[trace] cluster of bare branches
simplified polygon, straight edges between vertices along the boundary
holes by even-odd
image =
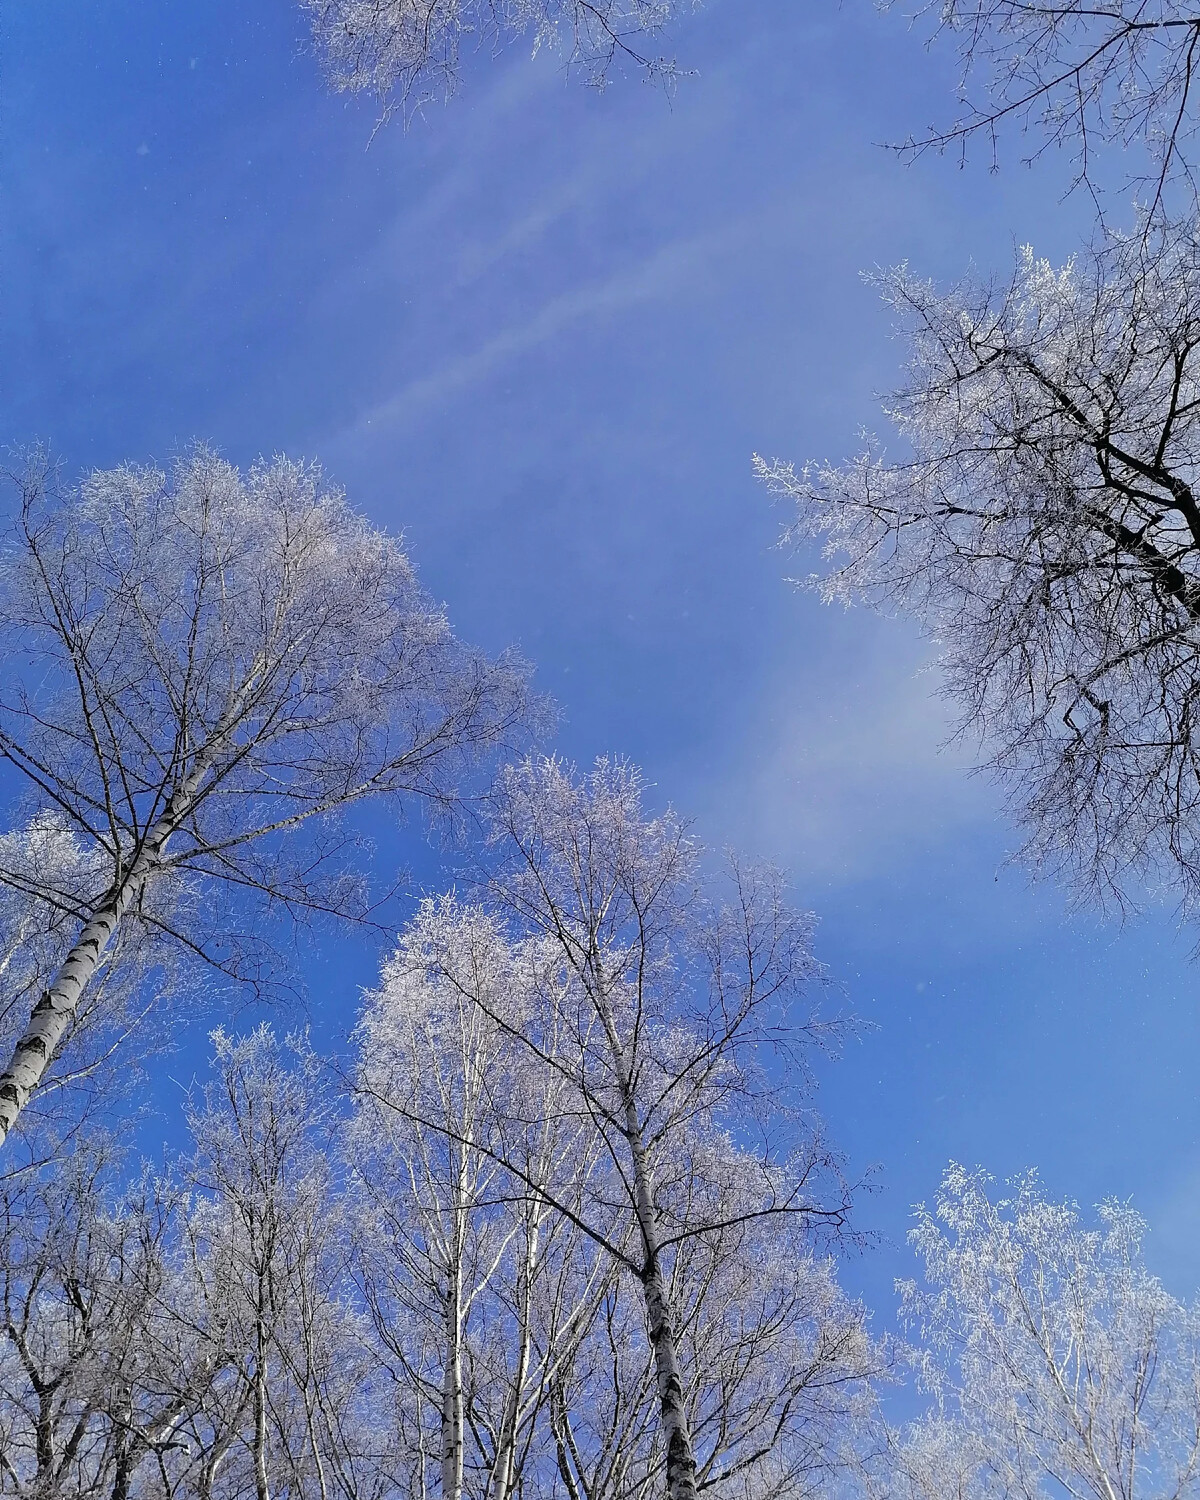
[[[956,44],[962,68],[959,115],[949,124],[909,138],[900,148],[904,155],[951,148],[964,153],[972,139],[986,138],[996,162],[1000,130],[1011,122],[1032,139],[1030,156],[1041,156],[1051,145],[1069,152],[1078,180],[1096,195],[1106,186],[1102,147],[1120,146],[1125,172],[1153,210],[1159,208],[1170,183],[1185,185],[1194,202],[1196,183],[1191,147],[1197,124],[1197,67],[1200,62],[1200,11],[1173,0],[950,0],[921,8],[917,16],[936,15],[935,35]]]
[[[372,95],[383,108],[382,121],[397,110],[406,118],[424,103],[450,97],[459,82],[463,49],[469,44],[496,48],[522,37],[528,39],[535,53],[544,47],[561,54],[567,67],[595,86],[603,86],[615,68],[626,67],[647,78],[671,80],[676,74],[673,60],[650,49],[669,21],[696,0],[299,0],[310,20],[314,45],[334,90]]]
[[[14,1059],[0,1081],[0,1121],[25,1147],[0,1180],[4,1315],[0,1354],[0,1493],[40,1496],[434,1495],[450,1500],[513,1500],[534,1490],[580,1500],[785,1494],[826,1477],[877,1360],[860,1311],[840,1294],[827,1257],[844,1232],[850,1193],[811,1116],[779,1109],[772,1069],[804,1079],[804,1052],[837,1029],[791,1009],[816,977],[808,917],[787,909],[779,876],[730,864],[722,900],[701,876],[701,852],[674,814],[648,815],[634,768],[603,761],[584,779],[553,759],[528,759],[503,771],[485,805],[485,874],[474,901],[429,900],[406,929],[359,1026],[350,1118],[340,1119],[314,1057],[263,1028],[237,1041],[215,1032],[217,1080],[188,1105],[191,1148],[168,1172],[130,1178],[89,1115],[89,1085],[107,1098],[145,1008],[175,1003],[200,959],[229,979],[257,981],[272,952],[235,939],[230,915],[248,901],[264,914],[361,916],[365,900],[338,817],[371,797],[453,810],[469,762],[527,729],[534,711],[519,662],[488,662],[455,641],[395,543],[365,525],[314,470],[279,459],[241,474],[206,450],[192,451],[169,474],[123,467],[60,491],[45,466],[25,471],[2,571],[7,658],[20,664],[0,693],[0,755],[26,785],[27,823],[0,843],[0,962],[9,987],[1,1018]]]
[[[540,939],[518,944],[490,914],[447,898],[419,912],[363,1012],[352,1110],[347,1118],[304,1038],[282,1044],[265,1025],[241,1039],[215,1032],[215,1077],[188,1102],[189,1146],[167,1171],[134,1178],[101,1139],[50,1167],[8,1176],[0,1188],[0,1494],[269,1500],[270,1495],[507,1500],[536,1495],[612,1500],[672,1493],[778,1497],[812,1489],[834,1472],[877,1362],[860,1310],[839,1291],[817,1227],[832,1215],[811,1181],[785,1210],[760,1158],[696,1115],[646,1139],[648,1219],[638,1219],[611,1142],[579,1106],[567,1045],[561,1070],[536,1066],[509,1026],[543,1004],[548,956]],[[685,1477],[672,1462],[672,1421],[682,1425],[694,1463]],[[662,1345],[667,1344],[678,1389],[664,1392]]]
[[[190,1144],[169,1172],[129,1181],[115,1152],[100,1139],[68,1161],[0,1183],[0,1495],[128,1500],[269,1500],[273,1494],[343,1500],[515,1500],[515,1496],[645,1500],[662,1492],[667,1461],[659,1374],[640,1280],[563,1208],[619,1226],[627,1206],[605,1192],[605,1158],[587,1149],[591,1126],[556,1109],[518,1144],[506,1097],[539,1086],[499,1028],[436,970],[411,967],[429,925],[456,932],[480,985],[510,987],[513,947],[479,911],[451,903],[422,913],[364,1014],[359,1077],[386,1069],[391,1104],[360,1086],[352,1119],[338,1117],[324,1072],[301,1037],[282,1044],[266,1026],[238,1039],[215,1033],[215,1079],[190,1100]],[[1103,1203],[1093,1226],[1027,1174],[997,1201],[984,1174],[952,1166],[911,1234],[924,1278],[899,1287],[915,1344],[902,1351],[933,1403],[925,1417],[891,1428],[869,1394],[880,1356],[798,1216],[758,1218],[746,1211],[745,1164],[729,1141],[688,1168],[708,1221],[663,1257],[686,1420],[697,1458],[694,1489],[724,1500],[853,1493],[871,1500],[1044,1500],[1061,1492],[1107,1500],[1191,1494],[1200,1466],[1200,1314],[1168,1294],[1142,1261],[1143,1222],[1125,1204]]]
[[[931,1208],[919,1207],[910,1239],[924,1264],[922,1280],[902,1284],[904,1315],[920,1342],[911,1352],[921,1382],[934,1399],[930,1413],[905,1428],[881,1431],[880,1463],[864,1467],[862,1492],[879,1500],[941,1500],[949,1494],[964,1500],[1040,1500],[1065,1493],[1095,1500],[1124,1500],[1193,1494],[1200,1471],[1200,1310],[1175,1298],[1148,1272],[1141,1251],[1146,1224],[1125,1203],[1103,1202],[1089,1224],[1073,1203],[1052,1201],[1033,1172],[1017,1178],[1006,1195],[997,1196],[987,1175],[951,1164]]]
[[[441,611],[422,593],[400,544],[368,526],[314,467],[279,458],[242,473],[202,447],[179,460],[170,474],[130,466],[89,475],[75,490],[58,487],[53,469],[39,461],[15,476],[19,502],[0,564],[0,648],[10,666],[0,696],[0,758],[25,785],[32,830],[67,841],[62,857],[31,859],[26,839],[0,845],[0,886],[28,904],[33,920],[61,941],[50,964],[44,942],[37,960],[38,987],[9,990],[36,995],[0,1080],[0,1141],[6,1136],[119,952],[188,954],[232,979],[259,981],[272,954],[261,940],[263,914],[356,916],[366,910],[361,875],[346,858],[353,846],[340,821],[347,810],[369,800],[450,808],[458,777],[471,759],[519,734],[531,707],[520,662],[488,660],[455,640]],[[231,899],[261,903],[257,923],[232,916]]]
[[[832,569],[818,584],[827,597],[854,598],[915,613],[940,646],[946,686],[966,728],[982,735],[988,762],[1007,786],[1033,862],[1058,869],[1082,895],[1125,902],[1146,887],[1175,890],[1190,911],[1200,894],[1200,768],[1195,713],[1200,684],[1200,513],[1196,492],[1200,434],[1200,241],[1179,229],[1150,237],[1110,237],[1099,253],[1055,269],[1024,251],[1012,282],[998,288],[966,283],[943,294],[901,268],[881,280],[910,345],[909,381],[886,407],[912,455],[892,459],[874,445],[844,468],[758,463],[763,478],[798,506],[792,539],[823,538]]]
[[[726,902],[714,902],[699,874],[699,849],[673,814],[647,815],[639,775],[627,764],[602,762],[584,779],[554,760],[533,759],[504,772],[491,799],[492,864],[477,902],[429,901],[414,920],[361,1022],[357,1125],[372,1222],[386,1224],[385,1246],[366,1274],[380,1328],[405,1328],[411,1344],[394,1352],[425,1405],[427,1431],[412,1434],[444,1496],[507,1495],[535,1481],[579,1497],[721,1494],[785,1495],[831,1469],[837,1446],[830,1435],[848,1419],[876,1359],[858,1312],[839,1295],[825,1256],[845,1226],[848,1193],[812,1119],[787,1119],[767,1075],[764,1047],[792,1057],[825,1034],[813,1015],[793,1022],[788,1005],[814,976],[807,919],[785,909],[775,876],[733,868]],[[400,1220],[401,1183],[419,1187]]]
[[[193,1145],[172,1174],[123,1185],[121,1162],[97,1142],[51,1170],[8,1178],[0,1202],[4,1336],[0,1351],[0,1493],[31,1496],[267,1497],[274,1493],[376,1497],[385,1493],[379,1461],[387,1393],[377,1391],[361,1318],[346,1297],[346,1259],[311,1059],[302,1048],[293,1056],[264,1028],[236,1042],[217,1033],[217,1080],[188,1111]]]

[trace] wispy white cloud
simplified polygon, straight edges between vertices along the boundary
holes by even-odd
[[[628,268],[553,296],[522,321],[495,332],[471,350],[454,355],[368,408],[338,437],[346,439],[394,433],[422,420],[432,411],[455,400],[504,365],[553,341],[574,325],[694,291],[718,264],[762,233],[784,231],[796,215],[781,203],[717,228],[669,242]]]
[[[454,100],[447,118],[451,127],[434,133],[438,146],[429,159],[426,188],[402,204],[371,245],[363,247],[354,262],[354,281],[392,283],[432,250],[441,294],[471,285],[503,260],[532,249],[556,225],[581,208],[639,192],[671,156],[703,150],[706,139],[723,128],[723,108],[710,106],[684,138],[673,126],[675,118],[662,97],[639,123],[636,154],[620,149],[613,132],[619,122],[606,112],[575,124],[570,160],[538,159],[551,171],[537,180],[531,201],[522,197],[520,178],[508,182],[518,190],[511,199],[493,197],[496,178],[512,177],[505,166],[514,151],[521,155],[520,125],[527,115],[544,120],[548,108],[560,109],[561,100],[547,98],[565,87],[560,72],[545,58],[539,64],[506,65],[471,84],[468,96]],[[410,138],[399,131],[378,138],[373,148],[404,179]],[[325,290],[336,294],[337,279]]]
[[[937,672],[925,669],[929,654],[897,623],[883,621],[867,632],[870,648],[863,652],[861,635],[850,663],[835,648],[816,670],[791,651],[765,684],[748,731],[739,741],[740,762],[724,780],[722,819],[736,820],[738,841],[778,860],[805,883],[846,884],[869,878],[900,878],[917,856],[949,845],[970,827],[998,821],[998,793],[982,778],[970,775],[970,747],[948,742],[952,725],[947,707],[939,697]]]

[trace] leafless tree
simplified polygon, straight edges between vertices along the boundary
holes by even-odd
[[[266,1500],[274,1493],[310,1494],[322,1500],[364,1500],[381,1493],[379,1427],[368,1411],[376,1398],[366,1324],[352,1304],[342,1210],[321,1128],[325,1106],[316,1061],[298,1041],[291,1058],[268,1027],[236,1039],[215,1032],[217,1078],[188,1111],[195,1152],[181,1169],[188,1190],[186,1224],[179,1224],[181,1277],[172,1312],[179,1333],[176,1359],[163,1360],[187,1409],[177,1428],[182,1442],[161,1475],[166,1493],[213,1498],[245,1494]]]
[[[19,1172],[72,1150],[81,1137],[97,1127],[97,1117],[126,1104],[146,1055],[162,1043],[161,1030],[143,1025],[148,1011],[169,1002],[174,978],[173,965],[158,963],[151,984],[146,984],[146,946],[116,942],[109,946],[103,965],[83,997],[32,1108],[21,1117],[20,1151],[10,1150],[6,1173]],[[71,912],[95,887],[104,874],[97,851],[86,847],[60,815],[46,811],[15,832],[0,837],[0,865],[11,877],[0,890],[0,1053],[8,1056],[27,1024],[30,1012],[69,950],[78,928]]]
[[[791,1152],[778,1153],[764,1116],[761,1155],[743,1154],[747,1196],[733,1207],[694,1190],[700,1161],[719,1139],[728,1118],[750,1129],[769,1092],[755,1072],[756,1048],[815,1039],[821,1028],[811,1015],[795,1028],[787,1026],[786,1000],[816,972],[809,945],[809,921],[784,907],[777,877],[734,869],[729,903],[715,907],[700,891],[697,847],[672,813],[653,819],[643,811],[641,778],[626,764],[601,762],[583,781],[554,760],[529,760],[502,775],[491,803],[492,876],[486,889],[491,907],[526,954],[529,998],[519,1021],[478,985],[451,942],[426,948],[425,963],[478,1008],[518,1047],[522,1071],[554,1083],[529,1094],[542,1112],[551,1097],[565,1125],[585,1124],[596,1154],[596,1172],[581,1203],[571,1200],[553,1182],[537,1181],[500,1143],[492,1148],[506,1171],[596,1245],[637,1287],[653,1361],[662,1466],[671,1500],[690,1500],[697,1492],[697,1453],[680,1310],[671,1299],[671,1270],[683,1248],[756,1219],[840,1227],[848,1205],[830,1156],[813,1133],[798,1132]],[[377,1092],[379,1103],[404,1113],[412,1106]],[[509,1116],[520,1119],[521,1095],[510,1100]]]
[[[592,1121],[572,1108],[564,1076],[537,1069],[492,1013],[527,1017],[548,955],[542,937],[511,946],[491,915],[449,900],[426,905],[364,1015],[358,1112],[346,1132],[337,1126],[327,1076],[299,1038],[284,1047],[266,1026],[238,1039],[215,1032],[215,1078],[187,1108],[192,1144],[172,1171],[121,1191],[119,1163],[101,1147],[0,1184],[4,1330],[0,1343],[0,1492],[45,1500],[264,1500],[288,1494],[342,1500],[436,1497],[643,1500],[661,1491],[668,1458],[661,1399],[661,1325],[650,1335],[637,1221]],[[778,1213],[779,1173],[711,1129],[673,1134],[670,1159],[652,1142],[654,1211],[664,1239],[658,1258],[686,1426],[696,1455],[695,1488],[729,1500],[806,1494],[829,1476],[875,1361],[860,1312],[842,1297],[802,1215]]]
[[[97,1142],[47,1171],[26,1170],[0,1188],[0,1270],[4,1326],[0,1357],[0,1493],[34,1497],[78,1497],[95,1495],[128,1500],[139,1473],[173,1447],[185,1400],[162,1379],[153,1359],[154,1327],[170,1277],[170,1213],[150,1187],[119,1190],[118,1166],[109,1147]]]
[[[314,44],[333,87],[341,92],[366,93],[380,100],[385,117],[397,109],[407,116],[425,102],[450,95],[458,84],[462,50],[469,41],[494,48],[518,37],[528,37],[535,52],[545,46],[561,53],[569,67],[595,85],[603,85],[616,65],[626,64],[644,76],[673,78],[674,63],[649,49],[669,21],[698,0],[299,0],[310,19]]]
[[[501,929],[484,911],[449,898],[423,903],[367,1004],[358,1028],[357,1107],[348,1142],[362,1201],[361,1253],[364,1289],[382,1346],[407,1395],[406,1448],[416,1461],[410,1492],[450,1500],[509,1500],[529,1487],[540,1418],[596,1308],[612,1268],[567,1218],[552,1212],[546,1194],[580,1204],[596,1151],[581,1123],[563,1118],[559,1080],[531,1076],[512,1037],[531,1001],[531,953],[510,947]],[[549,1085],[550,1097],[531,1097],[530,1090]]]
[[[1033,1173],[1015,1181],[1011,1195],[996,1200],[985,1175],[950,1166],[932,1208],[920,1207],[911,1237],[924,1263],[923,1280],[903,1285],[905,1313],[920,1339],[913,1356],[935,1406],[926,1419],[890,1436],[889,1455],[867,1492],[935,1500],[949,1495],[971,1500],[1005,1496],[1031,1500],[1066,1494],[1094,1500],[1138,1500],[1139,1495],[1181,1497],[1194,1493],[1200,1462],[1200,1326],[1196,1308],[1175,1300],[1146,1269],[1140,1249],[1145,1225],[1126,1204],[1103,1203],[1093,1225],[1083,1223],[1076,1205],[1051,1201]]]
[[[1194,198],[1196,185],[1192,146],[1196,128],[1197,65],[1200,61],[1200,11],[1173,0],[950,0],[921,6],[917,17],[935,16],[935,34],[957,45],[962,68],[959,115],[952,123],[910,138],[900,149],[908,155],[949,147],[964,151],[973,137],[987,138],[995,158],[999,130],[1010,121],[1033,135],[1035,157],[1052,145],[1070,151],[1080,181],[1096,191],[1105,186],[1097,161],[1105,144],[1124,148],[1122,160],[1152,210],[1161,206],[1170,182],[1185,184]]]
[[[901,268],[881,278],[885,296],[899,316],[911,350],[907,384],[886,408],[912,455],[892,460],[873,444],[845,468],[757,462],[761,477],[798,507],[791,539],[824,538],[831,569],[817,584],[827,598],[857,599],[914,613],[941,648],[946,687],[966,730],[979,734],[1029,836],[1025,851],[1035,865],[1056,869],[1084,897],[1131,902],[1145,887],[1175,889],[1190,910],[1200,890],[1200,773],[1194,720],[1200,681],[1200,511],[1194,490],[1200,434],[1196,381],[1200,327],[1200,247],[1190,231],[1144,239],[1110,237],[1100,254],[1054,269],[1025,250],[1011,284],[995,288],[966,283],[942,295]]]
[[[245,977],[254,957],[231,920],[208,920],[220,895],[262,897],[268,912],[354,911],[358,892],[343,863],[338,815],[367,799],[448,803],[463,760],[505,738],[528,714],[523,672],[514,661],[489,662],[456,642],[442,613],[422,594],[400,545],[367,525],[313,467],[277,458],[243,474],[205,449],[195,449],[170,474],[135,466],[93,473],[74,490],[61,490],[43,464],[20,475],[21,501],[0,570],[6,680],[0,695],[0,757],[25,781],[39,816],[54,814],[78,842],[91,882],[65,891],[18,859],[0,866],[0,881],[55,908],[77,925],[73,941],[39,998],[0,1081],[0,1141],[7,1135],[70,1028],[118,933],[162,939],[232,975]]]
[[[806,1225],[773,1217],[756,1218],[764,1199],[755,1192],[756,1165],[726,1141],[711,1140],[691,1159],[686,1188],[722,1228],[682,1241],[671,1259],[667,1291],[675,1313],[684,1393],[696,1456],[696,1491],[717,1496],[793,1497],[824,1489],[839,1471],[842,1448],[874,1409],[868,1379],[880,1370],[880,1353],[867,1337],[862,1311],[843,1297],[829,1262],[813,1255]],[[553,1399],[551,1413],[559,1474],[571,1500],[602,1496],[651,1498],[659,1492],[664,1467],[654,1354],[632,1278],[614,1279]]]

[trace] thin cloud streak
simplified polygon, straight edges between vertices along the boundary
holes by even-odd
[[[552,298],[526,321],[500,331],[476,348],[405,384],[399,391],[370,408],[334,438],[334,442],[350,442],[372,436],[389,435],[413,427],[438,407],[450,404],[502,366],[554,340],[572,326],[594,318],[681,295],[690,290],[719,262],[768,229],[778,231],[795,215],[776,204],[760,214],[748,215],[728,226],[670,242],[632,268]]]

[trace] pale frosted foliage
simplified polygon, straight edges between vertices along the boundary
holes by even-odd
[[[529,1011],[531,987],[543,962],[537,943],[511,946],[496,921],[478,907],[447,897],[423,903],[367,1002],[357,1033],[360,1049],[356,1114],[348,1137],[362,1209],[358,1240],[363,1282],[381,1345],[402,1395],[398,1440],[415,1466],[407,1482],[413,1494],[424,1494],[439,1473],[441,1493],[506,1499],[518,1489],[531,1492],[545,1453],[539,1433],[550,1390],[594,1314],[596,1300],[611,1273],[595,1247],[576,1233],[571,1220],[551,1212],[551,1201],[579,1206],[594,1165],[595,1151],[583,1123],[562,1111],[562,1082],[531,1072],[514,1037]]]
[[[156,1336],[172,1285],[164,1240],[166,1219],[144,1194],[115,1195],[114,1163],[97,1143],[47,1171],[25,1171],[0,1186],[0,1291],[4,1318],[0,1342],[0,1493],[28,1496],[128,1495],[135,1472],[154,1461],[157,1443],[169,1445],[180,1408],[155,1361]]]
[[[885,1429],[877,1452],[868,1448],[868,1460],[858,1468],[858,1491],[874,1500],[987,1500],[1006,1500],[1010,1493],[1007,1482],[1008,1464],[995,1465],[987,1442],[959,1420],[935,1412],[899,1431]]]
[[[721,1497],[797,1496],[820,1489],[837,1469],[839,1451],[870,1408],[869,1378],[880,1362],[867,1334],[862,1309],[847,1301],[826,1261],[814,1256],[803,1228],[770,1215],[755,1220],[754,1210],[769,1207],[766,1196],[753,1193],[757,1165],[725,1140],[695,1151],[692,1184],[710,1219],[724,1221],[723,1229],[687,1238],[672,1255],[666,1286],[679,1332],[679,1355],[701,1489]],[[580,1347],[551,1424],[564,1463],[584,1493],[649,1497],[661,1493],[664,1459],[653,1358],[636,1283],[624,1278],[608,1289],[601,1310]]]
[[[638,768],[622,760],[600,759],[585,776],[557,759],[530,758],[503,771],[493,795],[491,841],[498,858],[492,889],[497,906],[548,942],[562,973],[563,993],[543,996],[543,1008],[562,1020],[569,1011],[579,1047],[598,1050],[595,1066],[604,1075],[603,1040],[596,1030],[595,1003],[602,990],[621,1027],[648,1028],[637,1040],[647,1048],[643,1065],[669,1075],[694,1070],[718,1096],[724,1079],[732,1085],[734,1057],[744,1028],[761,1041],[784,1019],[789,1004],[819,971],[811,952],[813,917],[786,905],[780,872],[729,864],[726,882],[702,880],[699,865],[702,849],[671,809],[654,816],[644,806],[646,787]],[[811,1013],[793,1034],[812,1041],[821,1031]]]
[[[321,1134],[328,1103],[314,1059],[302,1043],[284,1047],[265,1026],[245,1037],[214,1036],[217,1080],[191,1098],[192,1152],[178,1164],[178,1183],[149,1177],[122,1195],[118,1162],[95,1143],[51,1171],[21,1173],[0,1185],[0,1276],[4,1321],[0,1328],[0,1493],[37,1496],[227,1500],[285,1494],[361,1500],[389,1493],[385,1451],[389,1390],[378,1386],[367,1320],[355,1305],[340,1203]]]
[[[443,613],[422,594],[401,544],[369,526],[314,466],[278,458],[242,472],[205,449],[195,449],[166,473],[130,465],[89,475],[73,495],[32,490],[3,572],[8,647],[27,653],[35,672],[10,679],[0,702],[0,749],[35,782],[51,779],[67,817],[111,859],[129,861],[193,758],[220,740],[213,784],[175,835],[174,865],[220,876],[242,857],[252,834],[383,791],[447,794],[451,762],[510,723],[522,697],[518,670],[488,663],[455,641]]]
[[[422,903],[359,1024],[358,1108],[349,1150],[364,1190],[363,1271],[379,1334],[407,1391],[401,1429],[420,1458],[410,1490],[506,1499],[512,1492],[639,1497],[658,1495],[670,1480],[659,1366],[644,1284],[661,1285],[678,1354],[681,1404],[690,1423],[699,1485],[725,1496],[793,1494],[831,1469],[831,1453],[857,1416],[875,1360],[859,1309],[849,1304],[813,1247],[822,1164],[813,1154],[775,1162],[738,1148],[713,1121],[748,1082],[735,1064],[714,1068],[708,1050],[723,1044],[700,1029],[719,940],[701,923],[721,921],[697,893],[695,852],[674,817],[648,818],[633,768],[602,764],[585,780],[546,760],[506,773],[493,811],[521,832],[532,858],[503,862],[491,910],[450,897]],[[650,1163],[649,1201],[636,1205],[634,1175]],[[614,997],[640,973],[644,1004]],[[604,1013],[622,1030],[621,1062],[605,1033]],[[687,984],[701,982],[702,1008],[688,1012]]]
[[[988,1178],[951,1166],[932,1210],[920,1210],[911,1238],[925,1264],[924,1284],[903,1286],[904,1310],[923,1340],[922,1376],[938,1396],[944,1416],[908,1433],[898,1472],[918,1494],[945,1494],[927,1475],[939,1464],[958,1472],[954,1494],[1047,1497],[1062,1493],[1113,1500],[1193,1494],[1200,1474],[1200,1323],[1194,1310],[1177,1302],[1146,1269],[1141,1258],[1142,1220],[1129,1208],[1112,1202],[1099,1207],[1097,1227],[1085,1227],[1073,1205],[1050,1202],[1032,1174],[1016,1182],[1012,1197],[992,1201]]]
[[[414,1109],[458,1122],[466,1132],[473,1128],[472,1109],[512,1081],[505,1077],[504,1030],[487,1012],[493,1011],[514,1027],[521,1024],[524,981],[519,957],[511,951],[496,923],[481,910],[450,898],[424,902],[382,972],[380,989],[369,998],[357,1030],[361,1048],[361,1083],[368,1094],[382,1094],[394,1102],[408,1099]],[[487,1011],[476,999],[487,998]]]
[[[911,457],[890,458],[874,445],[845,467],[757,463],[762,478],[798,505],[792,540],[823,539],[831,566],[819,585],[828,599],[857,599],[914,613],[940,645],[946,686],[966,728],[984,737],[989,765],[1001,775],[1028,836],[1027,855],[1056,867],[1088,895],[1125,897],[1146,883],[1174,887],[1189,904],[1200,890],[1200,767],[1194,721],[1200,682],[1200,511],[1194,491],[1200,447],[1197,340],[1200,336],[1200,244],[1183,232],[1149,241],[1110,238],[1097,256],[1056,269],[1024,250],[1011,284],[996,290],[966,283],[943,295],[902,268],[880,278],[910,348],[907,384],[886,406]]]
[[[673,64],[647,50],[647,45],[676,14],[693,7],[695,0],[300,0],[311,21],[314,43],[336,90],[371,93],[388,107],[408,111],[427,100],[449,95],[457,84],[463,47],[472,42],[494,46],[517,37],[530,38],[535,52],[546,45],[561,53],[569,66],[593,83],[602,84],[615,64],[627,63],[641,73],[671,75]]]
[[[262,1025],[244,1038],[214,1033],[216,1079],[188,1111],[195,1152],[183,1173],[191,1191],[183,1242],[188,1277],[176,1300],[175,1314],[188,1335],[174,1381],[189,1399],[178,1429],[187,1439],[166,1463],[179,1493],[356,1495],[378,1493],[381,1419],[372,1409],[386,1397],[373,1387],[366,1323],[353,1307],[339,1201],[320,1131],[327,1106],[313,1057],[301,1040],[286,1048]]]
[[[644,804],[646,787],[638,770],[626,762],[600,759],[585,776],[555,758],[529,758],[503,771],[492,797],[490,840],[495,853],[489,890],[491,902],[522,939],[537,939],[547,956],[520,1036],[530,1069],[551,1068],[570,1082],[575,1108],[590,1118],[622,1172],[631,1174],[628,1110],[636,1109],[664,1213],[672,1214],[672,1176],[687,1160],[674,1149],[685,1139],[700,1144],[726,1117],[753,1113],[755,1099],[769,1096],[758,1060],[772,1044],[788,1052],[802,1083],[804,1044],[822,1040],[828,1032],[803,992],[819,971],[811,951],[812,917],[788,907],[779,871],[729,864],[723,880],[702,878],[699,847],[673,811],[652,815]],[[809,1140],[802,1154],[814,1173],[822,1153]]]
[[[264,983],[273,957],[268,924],[247,922],[237,909],[248,896],[262,897],[269,913],[351,915],[361,912],[363,875],[347,857],[354,843],[338,825],[347,807],[382,797],[396,810],[410,797],[446,808],[465,764],[519,729],[530,708],[519,663],[487,660],[456,642],[441,611],[423,595],[400,544],[367,524],[313,466],[277,458],[242,472],[198,447],[177,461],[170,475],[131,466],[90,474],[76,490],[62,492],[43,463],[18,476],[21,504],[0,563],[0,647],[14,666],[0,687],[0,756],[27,782],[35,806],[53,810],[98,866],[95,887],[71,909],[80,926],[0,1077],[0,1131],[7,1135],[69,1030],[115,943],[160,935],[231,977]],[[0,866],[0,881],[54,903],[54,885]]]
[[[346,1500],[650,1499],[663,1493],[665,1458],[660,1379],[639,1276],[617,1261],[592,1230],[618,1231],[630,1213],[589,1121],[563,1107],[572,1091],[537,1077],[523,1048],[477,1002],[511,996],[511,1015],[527,1012],[527,955],[479,908],[448,899],[424,905],[368,1005],[354,1118],[342,1133],[327,1076],[301,1038],[282,1043],[265,1025],[242,1037],[214,1034],[214,1080],[192,1093],[186,1115],[193,1143],[170,1175],[120,1195],[116,1164],[96,1145],[53,1170],[0,1181],[0,1492],[34,1496],[233,1500],[287,1495]],[[859,1309],[846,1301],[801,1216],[776,1214],[758,1162],[724,1136],[676,1134],[660,1203],[694,1231],[656,1251],[679,1357],[680,1398],[693,1427],[700,1485],[722,1500],[789,1500],[819,1487],[861,1419],[876,1358]],[[390,1095],[364,1088],[368,1075]]]

